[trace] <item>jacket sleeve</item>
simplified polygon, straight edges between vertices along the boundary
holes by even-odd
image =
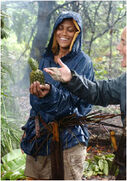
[[[125,80],[125,74],[115,79],[98,81],[91,82],[91,81],[83,77],[78,75],[76,72],[72,71],[72,79],[69,83],[63,84],[69,91],[81,98],[85,100],[89,103],[95,105],[108,106],[106,105],[113,104],[118,104],[120,103],[121,85],[126,83]]]
[[[67,90],[63,88],[64,89],[59,89],[57,88],[53,85],[51,85],[51,88],[50,93],[43,98],[39,98],[36,96],[31,94],[30,97],[30,103],[32,107],[36,112],[43,111],[50,114],[59,115],[69,114],[73,109],[74,108],[76,103],[80,98],[77,97],[78,96],[73,95]],[[75,99],[76,96],[77,98]]]

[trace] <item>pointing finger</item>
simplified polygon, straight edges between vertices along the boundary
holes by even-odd
[[[57,62],[61,67],[65,67],[66,65],[62,62],[60,58],[57,58]]]
[[[44,71],[52,75],[54,71],[50,68],[44,68]]]

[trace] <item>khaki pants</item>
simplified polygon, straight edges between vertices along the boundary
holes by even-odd
[[[69,149],[67,149],[63,151],[64,163],[64,180],[81,180],[83,174],[85,157],[86,157],[86,147],[80,144],[77,145]],[[51,162],[50,155],[48,156],[39,156],[37,157],[37,161],[31,156],[27,155],[26,162],[25,175],[34,179],[43,180],[50,180],[51,178]]]

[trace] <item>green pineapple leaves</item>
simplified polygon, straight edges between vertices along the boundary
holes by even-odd
[[[32,70],[35,71],[38,69],[38,62],[32,58],[30,58],[29,57],[28,62]]]
[[[29,57],[28,62],[32,70],[32,72],[30,74],[30,84],[31,84],[36,81],[41,82],[39,83],[43,85],[45,83],[44,79],[44,75],[42,71],[38,69],[39,66],[37,61],[32,58],[30,58]]]

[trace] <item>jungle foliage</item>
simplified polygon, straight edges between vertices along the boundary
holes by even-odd
[[[113,164],[114,156],[116,155],[112,154],[108,154],[104,155],[100,154],[101,155],[93,155],[95,156],[91,159],[92,158],[87,158],[85,161],[84,168],[84,175],[88,178],[92,177],[90,176],[103,175],[107,175],[105,176],[109,175],[109,173],[112,167],[113,170]],[[115,173],[116,176],[118,173],[118,168]],[[89,155],[87,156],[89,157]]]
[[[2,143],[1,151],[3,156],[14,149],[19,148],[19,144],[22,132],[21,131],[21,126],[26,122],[26,118],[28,115],[27,110],[24,110],[24,116],[21,114],[19,101],[26,88],[28,91],[29,83],[29,67],[27,63],[29,56],[33,57],[39,62],[50,37],[54,21],[60,12],[67,10],[72,10],[80,13],[83,21],[83,41],[82,48],[85,53],[89,54],[93,62],[95,70],[95,78],[99,79],[115,77],[122,73],[123,71],[120,66],[120,57],[116,49],[116,46],[120,38],[120,35],[122,30],[126,24],[126,1],[29,1],[3,1],[1,4],[2,8],[1,17],[1,65],[2,68],[1,73],[1,103]]]
[[[15,149],[13,150],[4,156],[2,158],[2,163],[3,163],[1,167],[1,180],[24,180],[25,178],[24,173],[25,165],[25,161],[26,157],[24,153],[23,155],[20,149]]]

